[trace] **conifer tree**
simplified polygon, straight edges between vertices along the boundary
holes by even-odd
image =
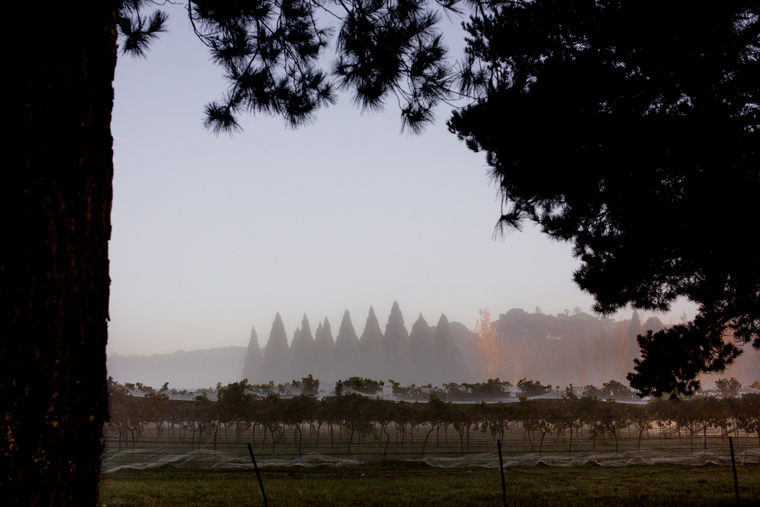
[[[473,331],[460,322],[453,321],[449,323],[456,344],[462,354],[469,371],[473,374],[473,378],[475,381],[486,380],[475,376],[476,365],[475,358],[475,349],[473,339]],[[500,363],[504,361],[500,358]]]
[[[263,382],[273,381],[276,383],[290,382],[290,354],[287,337],[281,317],[279,313],[277,313],[271,330],[269,339],[265,347],[262,368],[262,376]]]
[[[310,374],[314,375],[313,367],[314,341],[310,328],[310,324],[305,314],[302,321],[301,329],[297,331],[291,344],[291,376],[295,379],[302,379]]]
[[[499,229],[521,229],[526,221],[534,223],[553,239],[570,242],[581,264],[573,276],[579,287],[595,297],[594,310],[609,315],[629,305],[644,310],[667,311],[679,296],[699,305],[694,321],[639,338],[642,363],[634,377],[645,393],[692,385],[697,374],[722,370],[741,352],[725,339],[731,334],[738,343],[753,343],[760,348],[760,272],[756,245],[760,243],[760,228],[749,225],[760,196],[760,88],[758,84],[760,5],[757,1],[545,0],[537,2],[500,2],[480,7],[464,28],[469,32],[466,62],[462,74],[462,88],[478,97],[471,105],[454,112],[448,126],[473,150],[485,152],[493,179],[499,186],[503,204]],[[727,214],[724,197],[731,200]]]
[[[257,384],[265,381],[261,378],[262,368],[262,355],[258,340],[257,334],[254,327],[252,327],[243,369],[243,378],[248,380],[248,384]]]
[[[370,378],[374,380],[383,380],[386,375],[387,371],[385,363],[385,352],[383,346],[383,335],[373,308],[371,305],[368,315],[363,333],[360,339],[360,351],[363,368],[363,372],[362,376]]]
[[[359,339],[352,323],[349,311],[345,310],[344,314],[335,343],[335,373],[339,379],[346,379],[355,376],[362,376],[362,371],[360,345]]]
[[[412,364],[408,330],[405,327],[403,317],[398,303],[394,301],[386,326],[383,338],[383,345],[386,370],[386,374],[390,378],[403,384],[408,384],[412,375]]]
[[[335,345],[332,334],[331,327],[329,320],[325,318],[323,323],[319,324],[315,334],[314,347],[314,362],[315,376],[326,386],[330,385],[341,378],[336,374],[335,367]]]
[[[435,328],[434,337],[435,356],[437,361],[435,373],[432,382],[437,385],[449,382],[470,382],[472,376],[469,372],[463,356],[455,342],[446,316],[442,314]]]
[[[419,385],[424,385],[433,382],[436,372],[435,366],[437,359],[435,352],[433,332],[421,313],[413,325],[409,338],[413,369],[411,381]]]
[[[297,327],[291,340],[290,339],[289,355],[290,357],[288,373],[287,374],[289,379],[294,380],[298,378],[297,374],[294,371],[293,359],[293,355],[294,345],[300,341],[300,337],[301,331],[300,327]]]

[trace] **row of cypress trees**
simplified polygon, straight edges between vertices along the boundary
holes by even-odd
[[[421,314],[412,327],[411,334],[407,331],[398,303],[394,302],[383,334],[373,308],[370,307],[362,336],[358,337],[347,309],[344,314],[337,336],[334,340],[331,325],[327,318],[319,323],[313,336],[308,318],[304,315],[301,327],[297,328],[290,346],[279,312],[276,316],[262,356],[256,331],[252,329],[242,377],[257,385],[269,382],[282,383],[312,375],[326,387],[337,380],[357,376],[384,380],[391,379],[405,385],[412,383],[431,383],[438,385],[451,381],[462,382],[471,381],[472,375],[461,352],[456,343],[446,315],[441,315],[437,325],[432,329]]]

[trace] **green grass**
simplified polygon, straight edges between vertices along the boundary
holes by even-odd
[[[422,464],[393,461],[356,466],[338,467],[263,469],[262,476],[270,506],[440,506],[445,505],[502,506],[501,485],[498,469],[467,468],[445,469],[430,467]],[[508,506],[723,506],[736,505],[731,468],[710,466],[695,467],[672,465],[611,468],[588,465],[574,468],[520,467],[505,469]],[[239,507],[264,505],[254,471],[219,471],[165,468],[139,471],[127,470],[104,475],[101,486],[101,504],[107,506],[165,506],[169,507],[224,506]],[[737,468],[742,506],[760,505],[760,465],[749,465]]]

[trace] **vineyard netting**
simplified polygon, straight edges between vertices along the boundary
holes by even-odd
[[[295,435],[296,430],[288,428],[274,439],[259,428],[256,435],[250,430],[243,433],[213,436],[208,434],[192,442],[189,435],[145,435],[126,444],[118,439],[107,438],[102,471],[109,472],[126,469],[146,469],[166,467],[212,469],[247,469],[253,467],[247,443],[251,443],[258,467],[287,467],[348,466],[381,460],[403,460],[419,462],[436,467],[475,467],[498,468],[499,458],[493,436],[477,431],[466,437],[454,429],[422,427],[404,433],[378,428],[358,438],[343,430],[335,429],[331,438],[329,430],[303,429],[303,435]],[[542,465],[560,467],[591,465],[615,467],[638,465],[674,464],[685,465],[731,465],[729,439],[721,432],[709,431],[693,441],[687,431],[679,434],[675,427],[658,427],[643,435],[640,443],[638,433],[631,428],[622,430],[618,436],[616,453],[614,438],[595,436],[587,428],[578,430],[579,434],[570,441],[569,433],[554,435],[532,435],[518,427],[505,432],[503,436],[503,459],[505,467]],[[737,465],[760,464],[760,451],[756,436],[743,433],[732,437]]]

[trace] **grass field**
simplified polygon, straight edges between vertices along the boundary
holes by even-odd
[[[435,506],[450,505],[503,506],[499,469],[466,468],[440,469],[417,463],[394,461],[347,467],[289,468],[267,468],[261,471],[269,506]],[[505,470],[508,506],[727,506],[736,504],[731,467],[666,465],[611,468],[586,465],[572,468],[538,467],[510,467]],[[101,504],[105,506],[165,506],[169,507],[224,506],[239,507],[264,505],[256,477],[252,470],[226,471],[163,468],[151,470],[126,470],[104,475],[101,486]],[[760,505],[760,464],[738,467],[741,506]]]

